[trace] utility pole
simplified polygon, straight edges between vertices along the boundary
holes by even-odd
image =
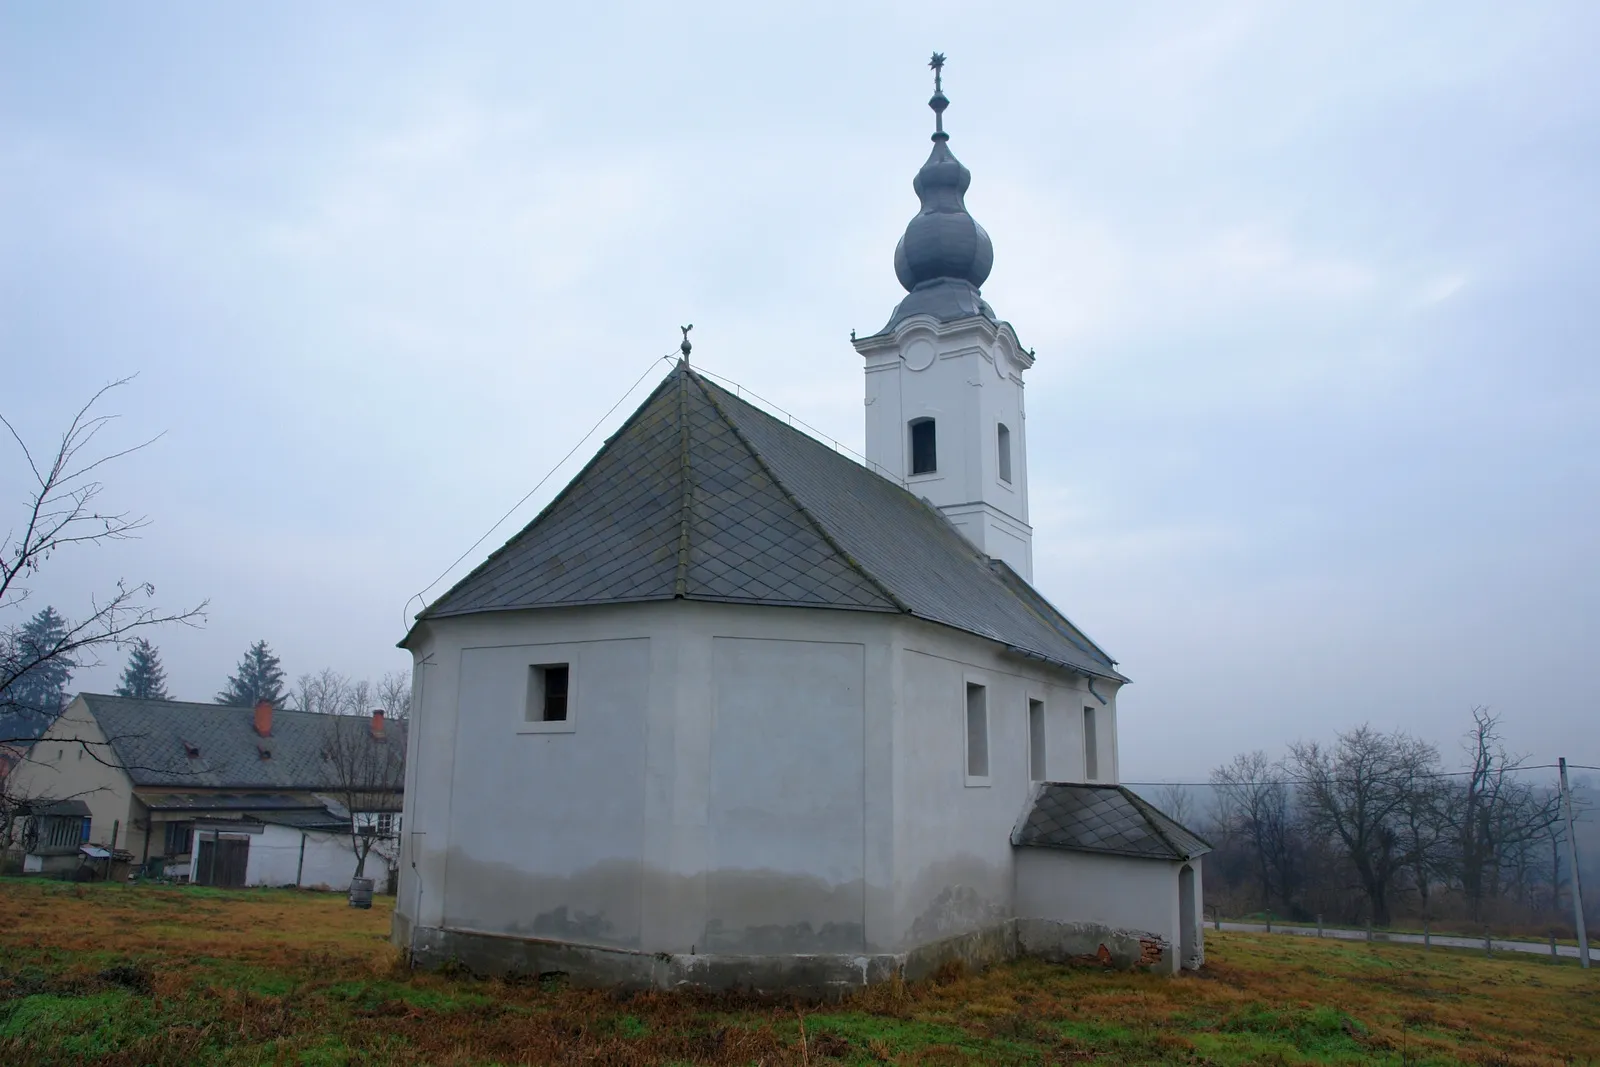
[[[1590,965],[1588,938],[1586,929],[1574,826],[1573,808],[1567,774],[1567,762],[1564,757],[1559,759],[1559,781],[1566,825],[1569,862],[1571,869],[1571,883],[1581,968],[1587,969]]]

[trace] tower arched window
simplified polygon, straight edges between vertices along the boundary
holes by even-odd
[[[1000,480],[1009,484],[1012,480],[1011,443],[1011,435],[1008,427],[1003,424],[997,424],[997,443],[998,475]]]
[[[910,421],[911,449],[911,475],[917,475],[935,472],[937,468],[937,453],[935,420],[931,418],[921,418]]]

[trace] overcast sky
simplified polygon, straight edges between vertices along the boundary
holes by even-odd
[[[995,241],[986,297],[1039,357],[1027,380],[1036,582],[1135,679],[1119,699],[1124,777],[1195,779],[1232,754],[1366,722],[1411,730],[1452,751],[1475,703],[1502,711],[1515,749],[1600,765],[1600,357],[1600,145],[1599,6],[1470,4],[973,5],[922,1],[901,5],[181,5],[5,5],[0,34],[0,408],[32,442],[48,442],[97,384],[138,372],[110,402],[124,443],[165,430],[161,442],[107,472],[106,501],[154,520],[141,541],[57,555],[34,584],[36,600],[75,615],[116,577],[153,581],[164,606],[211,600],[206,627],[156,634],[177,696],[210,700],[251,640],[268,638],[291,676],[326,666],[368,677],[403,666],[404,604],[526,492],[693,321],[696,358],[858,449],[863,437],[861,365],[847,335],[879,329],[899,297],[891,250],[917,205],[909,182],[930,148],[928,53],[946,51],[951,147],[975,175],[967,204]],[[458,576],[532,517],[599,444],[596,437],[453,575]],[[19,455],[0,453],[0,502],[15,521],[27,490]],[[118,663],[80,672],[75,689],[113,687]]]

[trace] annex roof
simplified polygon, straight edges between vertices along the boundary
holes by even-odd
[[[1058,783],[1043,783],[1036,787],[1030,805],[1011,837],[1013,845],[1054,848],[1132,857],[1182,861],[1199,856],[1213,850],[1207,842],[1163,813],[1125,786]]]
[[[1088,675],[1123,680],[1112,660],[1014,572],[994,565],[937,510],[902,487],[732,394],[680,362],[540,515],[417,617],[423,620],[501,610],[682,599],[910,614],[999,642],[1018,653]]]
[[[354,743],[396,746],[395,753],[403,760],[407,738],[404,720],[386,720],[383,740],[372,739],[366,718],[274,709],[270,737],[260,737],[254,730],[253,709],[225,705],[130,698],[85,693],[80,696],[102,730],[117,761],[138,788],[159,787],[269,793],[339,789],[335,768],[323,756],[332,729],[347,728]]]

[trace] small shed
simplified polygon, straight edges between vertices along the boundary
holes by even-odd
[[[1170,973],[1199,967],[1204,960],[1200,859],[1212,846],[1123,786],[1048,782],[1037,785],[1014,831],[1017,930],[1022,950],[1050,958],[1094,956],[1122,966],[1147,966]]]

